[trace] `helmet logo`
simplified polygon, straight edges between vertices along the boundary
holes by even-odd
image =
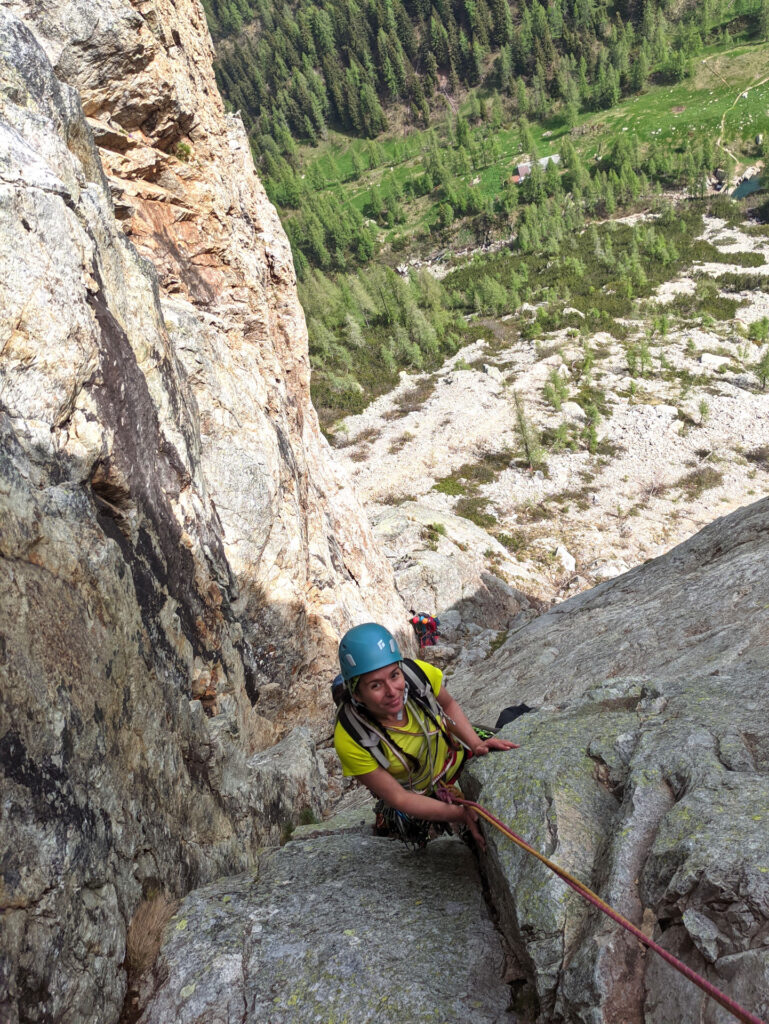
[[[385,627],[373,622],[359,624],[348,631],[341,640],[338,649],[339,662],[343,678],[349,683],[351,679],[386,666],[400,660],[401,656],[397,641]]]

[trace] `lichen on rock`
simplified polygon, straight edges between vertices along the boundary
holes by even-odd
[[[385,1024],[475,1020],[487,1024],[506,1022],[509,991],[503,981],[503,950],[484,904],[471,852],[455,839],[441,839],[416,856],[391,840],[353,834],[307,839],[261,855],[257,876],[238,876],[191,893],[179,911],[188,925],[181,933],[170,923],[155,973],[157,982],[141,1017],[142,1024],[245,1021],[284,1024],[375,1019]]]
[[[766,751],[769,747],[766,638],[769,583],[766,568],[768,503],[766,499],[715,523],[662,558],[558,606],[513,634],[486,662],[485,684],[459,675],[451,686],[478,713],[523,699],[543,707],[505,727],[503,734],[522,745],[517,751],[471,762],[472,792],[525,839],[583,881],[620,912],[760,1017],[768,1013],[766,978],[769,962],[765,941],[769,909],[765,808],[769,799]],[[537,861],[492,832],[490,870],[501,923],[519,961],[520,999],[533,998],[539,1020],[553,1022],[685,1022],[727,1019],[709,1002],[707,1010],[693,985],[580,900]]]

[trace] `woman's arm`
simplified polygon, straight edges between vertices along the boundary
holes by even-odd
[[[485,851],[485,841],[478,827],[478,816],[474,810],[455,804],[448,804],[431,797],[425,796],[406,789],[383,768],[379,767],[373,771],[357,777],[369,790],[373,795],[382,800],[388,805],[418,819],[441,822],[454,822],[466,825],[481,849]]]
[[[510,741],[492,737],[486,740],[480,739],[458,703],[448,692],[445,688],[441,687],[437,697],[438,702],[448,717],[452,720],[453,724],[449,724],[450,731],[466,744],[475,756],[483,756],[491,750],[503,750],[516,749],[517,745]]]

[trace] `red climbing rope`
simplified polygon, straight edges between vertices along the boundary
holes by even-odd
[[[531,854],[544,864],[574,890],[624,928],[642,943],[655,952],[744,1024],[766,1024],[760,1018],[746,1010],[711,983],[651,939],[573,876],[540,853],[481,805],[461,797],[454,791],[440,786],[436,792],[438,798],[450,803],[458,803],[473,809],[482,817],[527,852]]]

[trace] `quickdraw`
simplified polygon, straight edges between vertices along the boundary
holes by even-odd
[[[413,851],[424,849],[430,840],[444,834],[451,834],[451,827],[442,822],[434,822],[415,818],[403,812],[389,806],[380,800],[374,807],[375,815],[374,835],[398,839]]]

